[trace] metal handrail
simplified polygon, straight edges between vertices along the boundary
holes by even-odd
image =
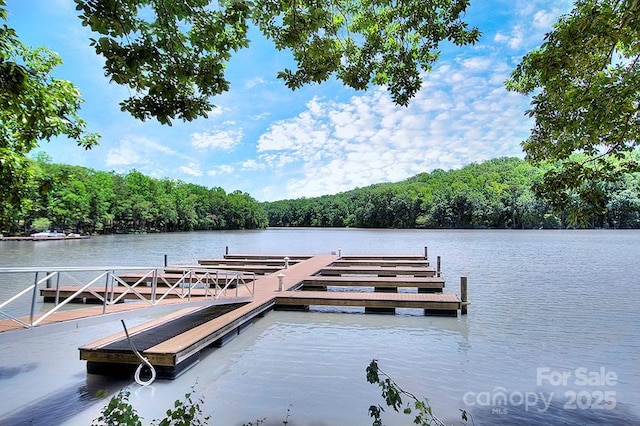
[[[134,295],[136,300],[144,301],[151,306],[156,306],[171,295],[189,301],[196,295],[203,298],[218,299],[221,295],[226,294],[229,287],[235,283],[236,289],[235,297],[239,297],[239,286],[245,286],[252,298],[255,292],[255,274],[234,271],[193,268],[184,269],[180,278],[172,285],[162,274],[164,267],[66,267],[0,268],[0,277],[4,274],[31,274],[35,277],[32,284],[0,304],[0,318],[5,318],[25,328],[31,328],[39,325],[46,319],[83,294],[89,293],[102,304],[102,314],[106,313],[107,307],[122,302]],[[52,281],[55,280],[55,298],[51,308],[37,316],[35,311],[39,301],[38,296],[38,289],[53,289]],[[32,294],[28,312],[17,314],[8,312],[7,307],[13,307],[28,294]],[[72,294],[61,300],[61,280],[68,281],[79,286]],[[125,272],[144,271],[144,275],[133,283],[126,282],[120,275]],[[86,274],[91,273],[93,277],[87,281],[83,281],[73,274]],[[142,293],[139,289],[151,286],[151,296]],[[193,290],[203,288],[204,292],[194,293]],[[248,274],[253,285],[245,279]],[[226,280],[224,285],[219,285],[222,279]],[[125,291],[116,293],[117,287]],[[159,291],[159,283],[165,285]]]

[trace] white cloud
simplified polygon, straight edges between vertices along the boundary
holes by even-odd
[[[194,162],[191,162],[187,164],[180,167],[179,170],[183,173],[191,176],[198,177],[202,176],[204,174],[203,173],[200,168],[199,164],[198,164]]]
[[[552,28],[552,24],[556,21],[558,16],[558,11],[540,10],[534,14],[533,20],[533,24],[535,28],[546,31],[550,30]]]
[[[284,191],[273,188],[269,192],[271,196],[291,198],[339,192],[380,182],[401,180],[422,172],[429,172],[436,168],[449,169],[502,156],[522,156],[520,142],[527,137],[531,122],[523,116],[528,100],[523,96],[506,91],[496,75],[505,76],[508,69],[501,58],[471,57],[442,63],[427,76],[422,89],[407,108],[393,105],[387,92],[382,89],[376,89],[342,103],[314,98],[307,103],[307,109],[294,118],[273,123],[259,139],[258,150],[261,159],[287,180]],[[300,168],[291,168],[291,162],[300,163]]]
[[[265,79],[262,77],[257,77],[247,81],[245,84],[245,88],[248,89],[253,89],[266,83]]]
[[[495,42],[508,45],[512,49],[517,49],[523,46],[525,39],[525,33],[521,25],[515,25],[511,30],[510,34],[505,34],[499,31],[494,37]]]
[[[137,136],[130,136],[121,140],[116,147],[109,149],[106,155],[105,162],[105,166],[110,167],[151,164],[153,158],[161,154],[184,157],[169,147],[161,144],[145,137]]]
[[[191,144],[198,149],[218,149],[230,151],[241,142],[243,135],[242,129],[235,130],[224,130],[201,133],[191,133]]]
[[[251,159],[252,160],[247,160],[242,163],[242,169],[245,170],[262,170],[266,168],[265,164],[263,163],[259,163],[258,161]]]
[[[232,174],[235,170],[234,166],[228,165],[220,165],[213,169],[209,170],[205,173],[209,176],[215,176],[227,174]]]
[[[228,108],[218,106],[214,106],[212,109],[207,112],[207,116],[208,118],[212,118],[220,116],[225,113],[226,113],[230,112]]]

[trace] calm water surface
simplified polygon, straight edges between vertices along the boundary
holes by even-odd
[[[223,348],[208,350],[200,363],[175,381],[159,381],[144,389],[131,382],[86,375],[84,361],[79,361],[77,347],[122,329],[119,321],[69,331],[9,341],[0,340],[0,424],[85,425],[98,415],[107,400],[94,398],[97,389],[112,393],[127,385],[132,392],[131,401],[148,424],[192,388],[205,399],[204,407],[215,425],[237,425],[266,418],[265,425],[281,424],[287,419],[290,425],[371,425],[367,412],[370,404],[382,404],[377,387],[366,383],[365,368],[373,357],[404,389],[429,398],[435,412],[448,424],[460,424],[459,408],[471,411],[476,424],[640,424],[640,335],[640,264],[640,231],[463,231],[271,229],[262,231],[215,232],[95,237],[88,240],[0,243],[0,267],[35,266],[161,266],[166,254],[170,263],[193,264],[199,258],[220,258],[228,246],[231,253],[323,254],[341,249],[343,254],[422,254],[427,245],[431,261],[441,255],[447,292],[459,293],[459,276],[469,277],[470,315],[457,318],[422,317],[409,310],[395,317],[318,311],[300,313],[272,312]],[[388,412],[383,418],[388,425],[412,425],[412,417]],[[9,283],[1,283],[0,302],[13,293]],[[129,324],[144,321],[147,317],[130,320]]]

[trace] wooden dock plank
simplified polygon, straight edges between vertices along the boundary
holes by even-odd
[[[227,267],[235,265],[244,266],[256,265],[257,266],[276,266],[281,269],[285,267],[286,260],[284,258],[270,259],[223,259],[198,259],[198,265],[204,265],[208,267],[214,267],[221,265]],[[302,259],[289,259],[287,264],[291,265],[300,262]]]
[[[344,254],[340,256],[340,260],[427,260],[424,256],[418,255],[408,254],[404,255],[400,254],[382,255],[373,254],[357,255]]]
[[[276,272],[284,268],[284,266],[254,265],[225,265],[221,264],[211,265],[202,265],[171,265],[164,267],[164,272],[170,273],[181,272],[187,270],[194,270],[223,271],[243,273],[254,273],[258,275],[264,275]]]
[[[365,287],[399,287],[422,288],[442,288],[446,285],[443,277],[411,277],[407,276],[393,277],[363,276],[312,276],[307,278],[303,281],[303,285],[324,286],[342,286]]]
[[[430,267],[424,267],[420,268],[416,267],[386,267],[364,266],[359,267],[355,266],[340,267],[333,266],[324,268],[318,273],[323,276],[340,275],[364,275],[387,276],[408,275],[418,277],[424,277],[435,276],[436,272],[434,268]]]
[[[436,310],[459,310],[461,302],[457,296],[452,294],[427,294],[405,293],[375,293],[353,292],[327,292],[317,291],[303,292],[290,291],[280,293],[276,298],[276,305],[319,305],[385,308],[414,308]]]
[[[333,266],[336,267],[345,267],[354,266],[358,267],[363,266],[390,267],[430,267],[430,264],[428,260],[421,259],[417,260],[397,259],[378,259],[372,258],[370,259],[341,259],[335,262]]]
[[[225,259],[256,260],[263,259],[270,260],[274,259],[279,260],[283,260],[286,256],[291,260],[301,261],[309,259],[316,256],[312,255],[306,255],[294,254],[290,255],[284,254],[277,255],[271,254],[226,254],[223,256]]]

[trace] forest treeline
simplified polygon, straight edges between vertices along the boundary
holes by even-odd
[[[532,185],[539,181],[544,171],[519,158],[500,158],[477,164],[471,164],[460,169],[448,171],[436,170],[430,173],[423,173],[398,183],[377,184],[334,195],[263,203],[271,226],[410,228],[543,228],[585,227],[640,228],[640,175],[628,175],[614,183],[594,182],[600,189],[601,198],[598,204],[585,209],[578,194],[562,211],[553,211],[549,205],[534,195]]]
[[[261,203],[242,191],[228,193],[218,187],[211,188],[175,180],[151,178],[135,170],[123,175],[76,166],[54,164],[40,158],[34,161],[33,173],[21,210],[9,210],[9,217],[3,218],[2,231],[5,235],[48,229],[86,233],[158,232],[233,229],[257,229],[267,227],[459,228],[558,228],[571,227],[640,228],[640,176],[631,174],[614,183],[597,183],[601,188],[602,197],[599,208],[591,208],[588,215],[575,215],[581,201],[578,196],[561,211],[554,211],[543,201],[535,197],[532,187],[542,176],[543,171],[518,158],[500,158],[450,171],[437,170],[420,174],[398,183],[381,183],[333,195]]]
[[[152,178],[134,170],[124,175],[113,172],[97,171],[83,167],[49,163],[40,159],[34,161],[34,172],[29,184],[21,210],[11,210],[1,227],[4,234],[27,233],[38,230],[53,229],[60,231],[73,231],[88,234],[98,233],[157,232],[203,230],[245,229],[264,228],[267,224],[266,214],[260,204],[248,194],[240,191],[227,193],[220,187],[211,188],[175,180]]]

